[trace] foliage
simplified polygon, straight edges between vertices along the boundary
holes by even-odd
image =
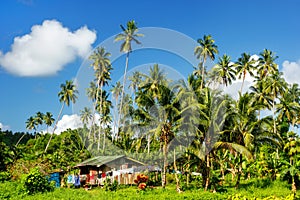
[[[105,181],[104,179],[104,185],[105,191],[117,191],[118,187],[118,182],[115,180],[112,182],[109,177],[106,177]]]
[[[40,169],[36,167],[30,170],[29,174],[24,174],[21,180],[22,190],[24,194],[28,194],[31,195],[37,193],[41,193],[49,191],[52,191],[54,188],[54,184],[48,181],[48,180],[44,174],[40,172]]]
[[[0,172],[0,182],[2,182],[10,180],[11,177],[9,176],[11,176],[9,172],[3,171],[5,172]]]
[[[169,80],[166,74],[157,63],[150,67],[148,73],[135,72],[129,78],[130,83],[125,85],[129,56],[132,51],[131,42],[140,43],[137,38],[144,35],[139,33],[134,20],[127,22],[127,27],[120,26],[123,32],[115,37],[115,41],[122,41],[120,51],[126,53],[126,59],[123,83],[117,82],[112,90],[115,101],[113,107],[109,94],[112,67],[109,59],[110,53],[105,51],[105,47],[98,47],[89,58],[93,61],[94,77],[86,93],[93,104],[93,110],[86,108],[81,112],[81,118],[85,127],[74,130],[67,130],[58,135],[53,134],[64,107],[76,102],[78,92],[75,85],[71,80],[62,85],[58,96],[62,106],[51,133],[42,134],[38,133],[38,127],[45,123],[48,129],[55,121],[51,113],[37,112],[26,121],[26,129],[33,130],[35,134],[5,132],[0,130],[0,182],[10,179],[19,180],[23,174],[22,186],[26,193],[35,193],[38,189],[31,179],[41,179],[44,185],[41,191],[50,189],[35,166],[45,173],[59,168],[67,170],[94,154],[112,155],[121,154],[134,155],[138,161],[159,163],[162,170],[161,174],[156,174],[155,180],[142,175],[135,181],[140,189],[144,191],[148,184],[156,185],[160,179],[163,187],[167,188],[165,192],[159,189],[139,193],[144,199],[156,194],[163,198],[172,199],[174,194],[169,191],[166,183],[172,185],[176,182],[176,191],[181,192],[178,188],[184,189],[184,194],[178,194],[180,198],[225,199],[230,195],[229,199],[278,198],[284,198],[290,194],[289,188],[296,194],[300,184],[300,137],[292,131],[300,124],[300,89],[298,84],[288,84],[278,70],[275,53],[266,49],[261,52],[257,61],[249,53],[243,53],[235,62],[227,55],[223,55],[210,74],[209,81],[205,71],[207,59],[214,60],[219,52],[212,35],[204,35],[203,39],[198,39],[199,46],[195,47],[194,53],[199,61],[198,68],[188,76],[187,80]],[[215,83],[220,83],[227,87],[238,78],[242,79],[242,84],[236,100],[220,91],[212,89]],[[132,188],[126,188],[118,193],[105,195],[120,198],[139,198],[131,194],[126,194],[125,190],[132,192]],[[245,92],[244,83],[248,74],[255,79],[250,92]],[[191,144],[175,163],[175,151],[185,143]],[[106,192],[119,190],[117,183],[107,180],[105,186]],[[174,150],[174,164],[168,163],[171,150]],[[175,170],[181,172],[175,177],[166,171]],[[54,197],[68,190],[57,190],[52,193]],[[271,112],[272,116],[260,116],[263,111]],[[214,196],[202,190],[212,191],[218,193]],[[126,85],[131,88],[130,93],[125,93]],[[95,119],[96,111],[99,116],[98,125]],[[78,198],[85,198],[84,193],[79,193]],[[234,185],[239,192],[231,191]],[[89,198],[99,193],[89,193]],[[69,198],[77,193],[73,190]],[[114,106],[118,113],[111,111]],[[4,196],[11,196],[4,191]],[[191,195],[193,189],[196,196]],[[196,172],[198,176],[191,176]]]

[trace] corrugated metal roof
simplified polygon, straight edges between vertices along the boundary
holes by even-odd
[[[86,165],[94,166],[98,166],[106,164],[120,158],[125,157],[125,155],[120,155],[118,156],[99,156],[88,159],[77,165],[78,166],[88,166]]]
[[[99,166],[104,165],[108,163],[112,162],[116,160],[124,157],[124,158],[140,164],[142,165],[146,165],[145,164],[139,161],[132,158],[128,157],[124,155],[119,155],[117,156],[99,156],[88,159],[76,165],[77,167],[82,166]]]

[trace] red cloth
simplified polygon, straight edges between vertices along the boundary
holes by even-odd
[[[90,181],[90,175],[88,173],[86,176],[86,183],[89,183]]]

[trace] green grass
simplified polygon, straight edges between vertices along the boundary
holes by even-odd
[[[21,199],[28,200],[71,200],[76,199],[80,200],[103,199],[107,200],[130,199],[167,199],[171,200],[180,199],[194,199],[209,200],[228,199],[229,196],[235,195],[234,199],[243,199],[245,196],[247,200],[256,198],[265,199],[284,199],[291,194],[290,186],[284,182],[277,181],[267,184],[264,182],[256,181],[242,182],[240,189],[236,190],[232,187],[224,187],[224,191],[215,193],[209,192],[202,189],[196,189],[184,191],[183,193],[176,193],[174,185],[169,185],[164,189],[158,187],[144,191],[139,191],[136,186],[127,187],[123,187],[117,190],[116,192],[106,191],[100,188],[94,188],[86,192],[83,188],[78,189],[58,188],[51,192],[41,194],[37,194],[29,196],[22,196],[17,193],[18,184],[11,182],[0,183],[0,199],[4,199],[17,200]]]

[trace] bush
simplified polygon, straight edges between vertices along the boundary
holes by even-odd
[[[108,177],[107,177],[104,182],[104,185],[105,191],[116,191],[118,188],[118,183],[115,179],[112,184],[111,181]]]
[[[22,190],[24,194],[30,194],[41,193],[53,190],[54,188],[54,183],[48,181],[44,174],[43,174],[38,170],[40,169],[36,167],[31,170],[29,174],[23,175],[22,179],[21,180]]]
[[[2,182],[10,180],[11,176],[10,176],[9,172],[3,171],[5,172],[0,172],[0,182]]]

